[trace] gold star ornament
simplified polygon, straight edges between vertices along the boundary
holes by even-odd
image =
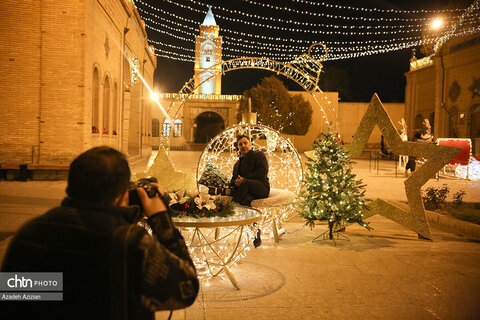
[[[146,173],[136,175],[137,178],[141,178],[145,177],[150,176],[157,178],[159,184],[164,187],[165,191],[172,191],[182,189],[189,191],[196,189],[195,175],[193,174],[176,171],[164,147],[160,146],[158,153],[152,165]]]
[[[370,210],[364,213],[364,218],[379,214],[388,218],[406,227],[415,232],[421,237],[432,240],[432,236],[425,212],[421,195],[421,187],[462,150],[458,148],[437,145],[428,143],[408,142],[404,142],[401,138],[386,111],[377,94],[374,94],[367,110],[355,134],[352,144],[344,146],[344,149],[349,152],[352,157],[359,156],[362,152],[376,124],[382,133],[386,142],[393,153],[402,155],[406,155],[425,158],[426,162],[412,174],[409,178],[405,180],[405,188],[408,201],[408,205],[388,200],[377,199],[370,204]]]

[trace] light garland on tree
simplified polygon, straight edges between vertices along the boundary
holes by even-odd
[[[369,224],[363,221],[363,212],[368,209],[364,197],[364,186],[361,180],[356,180],[356,175],[352,173],[352,163],[347,154],[343,149],[337,137],[330,130],[326,133],[324,133],[314,142],[313,149],[313,154],[309,156],[307,166],[308,170],[303,183],[303,188],[300,196],[302,201],[301,207],[302,209],[301,215],[304,217],[311,228],[315,226],[315,221],[320,220],[328,221],[329,231],[329,238],[333,239],[333,231],[341,228],[343,224],[356,222],[370,230]]]

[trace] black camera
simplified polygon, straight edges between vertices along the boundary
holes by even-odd
[[[227,196],[231,195],[231,189],[228,187],[219,187],[209,186],[208,189],[208,194],[211,195],[227,195]]]
[[[149,198],[155,197],[159,193],[158,188],[150,184],[153,182],[157,183],[159,181],[154,177],[149,177],[140,179],[136,182],[130,182],[129,189],[129,205],[138,205],[143,212],[143,206],[139,196],[138,197],[137,188],[143,188],[146,192]]]

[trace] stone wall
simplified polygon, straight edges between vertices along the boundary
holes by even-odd
[[[329,108],[326,112],[330,120],[332,115],[336,113],[339,124],[340,132],[343,142],[347,144],[352,142],[352,138],[356,131],[368,107],[369,103],[347,102],[338,102],[338,92],[325,92],[327,99],[323,101],[330,101]],[[298,151],[302,151],[311,150],[311,145],[319,134],[328,130],[328,123],[322,116],[323,114],[313,98],[308,92],[290,92],[290,94],[295,94],[300,93],[309,101],[313,108],[312,123],[307,134],[303,136],[293,135],[286,135],[294,144]],[[405,103],[383,103],[395,126],[400,129],[399,121],[405,117]],[[381,141],[381,134],[379,128],[375,127],[368,141],[368,145],[373,146],[379,146]]]

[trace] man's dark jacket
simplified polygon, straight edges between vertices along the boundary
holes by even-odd
[[[233,171],[233,176],[230,185],[233,186],[235,185],[235,181],[240,174],[243,178],[256,180],[261,182],[268,188],[270,188],[268,173],[269,168],[267,159],[265,155],[262,151],[250,150],[235,163]]]
[[[13,312],[11,319],[112,319],[119,310],[112,311],[112,298],[120,293],[111,290],[111,286],[118,288],[122,287],[121,281],[112,277],[123,263],[113,255],[113,251],[120,251],[118,245],[113,245],[114,234],[118,234],[118,229],[126,229],[134,222],[138,210],[134,207],[104,207],[89,203],[66,198],[59,207],[53,209],[23,226],[12,240],[5,256],[2,268],[3,272],[63,272],[63,302],[0,302],[0,315],[9,315]],[[126,261],[128,274],[125,284],[129,302],[121,307],[127,307],[128,319],[152,319],[155,310],[163,310],[185,308],[195,301],[199,286],[195,269],[181,234],[173,226],[170,216],[167,212],[160,212],[148,218],[148,224],[153,232],[153,236],[148,234],[143,228],[133,225],[125,246],[129,248]]]

